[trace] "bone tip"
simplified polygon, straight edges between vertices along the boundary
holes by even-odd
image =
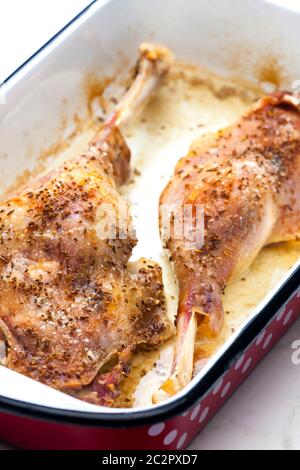
[[[168,393],[161,389],[159,389],[155,391],[152,396],[152,404],[158,404],[166,400],[172,396],[168,394]]]
[[[174,376],[172,375],[162,384],[160,388],[153,393],[152,398],[152,403],[155,404],[159,403],[173,396],[178,392],[180,388],[178,388],[178,382]]]
[[[174,56],[170,49],[160,44],[152,43],[145,42],[140,45],[140,53],[141,57],[153,62],[158,63],[164,64],[167,70],[171,66],[174,60]]]
[[[283,101],[284,102],[294,107],[299,111],[300,111],[300,96],[298,96],[295,92],[294,94],[285,92],[282,99]]]

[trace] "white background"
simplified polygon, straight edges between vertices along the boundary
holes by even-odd
[[[0,83],[22,63],[38,49],[68,22],[89,4],[90,0],[0,0]]]
[[[291,361],[292,350],[291,345],[294,340],[300,339],[300,320],[297,323],[233,396],[199,436],[194,441],[190,447],[194,449],[300,449],[300,366],[293,365]],[[69,21],[90,2],[86,0],[0,0],[0,83],[34,52]],[[300,9],[300,0],[274,0],[275,3],[280,3],[290,7]],[[0,444],[0,448],[6,448],[5,444]]]

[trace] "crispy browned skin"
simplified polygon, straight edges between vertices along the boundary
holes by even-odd
[[[188,345],[194,342],[196,327],[199,337],[208,338],[220,333],[223,323],[222,292],[230,279],[247,269],[264,245],[274,242],[295,239],[300,230],[300,108],[298,100],[288,93],[278,93],[262,99],[234,125],[210,137],[194,143],[188,155],[178,162],[173,177],[161,195],[160,204],[176,204],[178,212],[185,204],[204,205],[204,246],[200,249],[190,249],[185,240],[176,239],[172,236],[166,243],[174,263],[174,268],[179,282],[178,339],[171,379],[166,382],[164,390],[170,395],[186,384],[191,378],[193,349]]]
[[[0,261],[0,326],[9,344],[7,366],[35,379],[63,390],[81,387],[91,382],[101,367],[113,355],[127,349],[132,350],[139,343],[157,344],[170,333],[164,313],[164,302],[160,268],[142,262],[135,275],[125,267],[136,241],[132,233],[126,240],[100,240],[97,236],[97,209],[102,202],[109,203],[117,209],[120,198],[115,182],[124,180],[128,173],[129,151],[118,130],[114,127],[104,139],[100,134],[99,138],[84,155],[64,166],[1,206]],[[117,154],[117,166],[113,166],[112,161]]]
[[[115,387],[126,372],[131,353],[141,342],[153,347],[171,335],[171,326],[166,316],[160,266],[143,259],[131,268],[127,264],[136,240],[127,206],[118,193],[118,186],[126,181],[129,174],[130,151],[115,123],[121,121],[120,113],[125,111],[125,103],[98,133],[84,154],[69,162],[0,205],[0,339],[3,334],[7,345],[7,366],[34,379],[97,404],[114,405]],[[143,62],[143,71],[126,98],[126,107],[134,104],[145,79],[151,92],[158,85],[152,81],[161,77],[168,69],[155,73],[156,58]],[[115,238],[109,239],[99,235],[99,227],[103,227],[103,204],[110,204],[117,216],[121,207],[126,207],[121,224],[117,221]],[[115,364],[111,372],[100,369],[113,359]],[[123,232],[127,224],[128,234]]]

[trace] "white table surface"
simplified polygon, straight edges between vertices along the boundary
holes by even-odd
[[[296,340],[300,340],[300,321],[298,321],[231,398],[189,447],[193,449],[300,449],[300,365],[294,365],[291,359],[293,351],[291,344]],[[28,57],[90,2],[86,0],[0,0],[0,83]],[[274,1],[300,9],[300,0],[274,0]],[[0,451],[9,448],[5,443],[0,443]]]

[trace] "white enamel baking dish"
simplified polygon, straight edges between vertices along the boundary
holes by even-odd
[[[204,66],[223,75],[234,76],[254,82],[276,78],[282,88],[290,88],[300,75],[300,14],[262,0],[99,0],[92,4],[5,81],[0,90],[0,177],[1,191],[10,187],[19,175],[36,167],[40,153],[71,133],[75,125],[73,119],[75,112],[83,119],[87,112],[83,83],[88,73],[95,73],[101,77],[112,75],[135,60],[138,45],[145,40],[157,41],[169,46],[180,59]],[[181,449],[187,445],[298,316],[300,309],[300,270],[297,264],[292,270],[233,335],[185,390],[171,400],[155,407],[134,410],[104,409],[81,402],[35,382],[0,366],[0,438],[25,448],[81,449]],[[62,132],[62,117],[67,124]]]

